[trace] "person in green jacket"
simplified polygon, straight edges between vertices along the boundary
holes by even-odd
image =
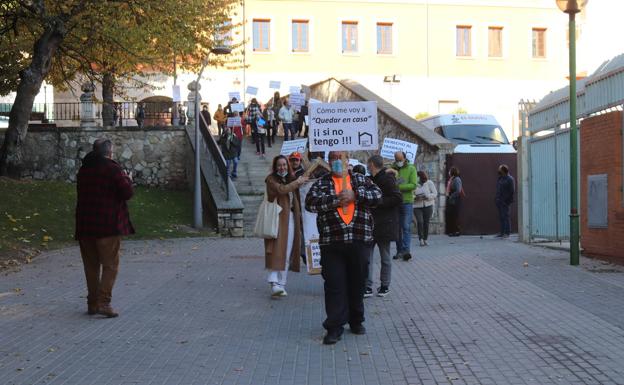
[[[394,154],[395,162],[391,167],[397,171],[397,181],[399,189],[403,197],[403,203],[400,207],[400,215],[399,219],[400,223],[398,238],[396,242],[397,253],[393,259],[403,258],[406,262],[411,259],[411,230],[413,218],[413,206],[414,198],[413,193],[417,186],[418,182],[417,172],[415,166],[410,164],[404,152],[399,151]]]

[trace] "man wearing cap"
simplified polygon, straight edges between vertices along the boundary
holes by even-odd
[[[343,333],[345,324],[349,322],[351,333],[358,335],[365,334],[364,321],[364,295],[368,266],[368,259],[373,240],[373,222],[371,207],[377,206],[382,200],[382,192],[370,179],[361,174],[343,173],[347,163],[346,156],[341,152],[330,152],[329,156],[332,172],[318,179],[312,186],[305,199],[306,210],[317,213],[317,225],[320,237],[319,242],[321,254],[322,275],[324,279],[325,305],[327,317],[323,324],[327,332],[323,340],[324,344],[331,345],[339,341]]]
[[[302,164],[302,155],[298,152],[292,152],[289,157],[289,161],[296,178],[300,177],[304,174],[305,170]]]

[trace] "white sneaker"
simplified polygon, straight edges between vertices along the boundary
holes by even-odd
[[[288,294],[284,288],[282,286],[282,291],[280,295],[278,296],[283,297],[287,297],[288,295]]]
[[[282,294],[286,292],[285,291],[282,286],[276,283],[271,283],[271,296],[274,297],[279,297],[284,295]]]
[[[424,242],[424,246],[428,246],[429,245],[427,241],[427,240],[422,241]]]
[[[420,246],[422,246],[420,247],[425,246],[425,241],[421,239],[420,242]]]

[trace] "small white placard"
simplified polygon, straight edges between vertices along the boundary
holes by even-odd
[[[289,103],[295,108],[303,106],[305,103],[305,94],[291,94],[289,97]]]
[[[234,104],[231,104],[231,111],[234,112],[243,112],[244,110],[244,104],[242,103],[238,103]]]
[[[405,152],[407,159],[413,164],[414,164],[418,148],[417,144],[412,143],[397,139],[389,138],[385,138],[383,144],[380,155],[386,159],[394,159],[394,152],[401,151]]]
[[[281,82],[279,81],[270,81],[269,84],[269,88],[276,90],[279,90],[281,87]]]
[[[175,102],[181,102],[181,90],[179,85],[173,85],[172,88],[172,101]]]
[[[229,99],[230,101],[235,98],[237,101],[241,101],[241,99],[240,92],[238,91],[228,92]]]
[[[230,127],[234,127],[241,126],[241,118],[239,117],[228,117],[227,122],[227,126]]]
[[[301,91],[301,87],[299,86],[290,86],[289,89],[289,93],[292,94],[299,94]]]
[[[304,154],[306,150],[307,146],[308,139],[296,139],[298,140],[284,141],[280,153],[282,155],[287,156],[294,152],[298,152]]]
[[[309,133],[310,143],[310,151],[343,151],[366,150],[375,150],[379,149],[377,119],[377,102],[367,101],[360,102],[317,103],[310,106],[310,129]]]
[[[256,87],[251,86],[247,86],[246,93],[250,95],[257,95],[258,91],[258,88]]]

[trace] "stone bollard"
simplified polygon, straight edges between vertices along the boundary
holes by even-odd
[[[82,89],[83,93],[80,97],[80,127],[86,129],[95,129],[97,125],[95,119],[95,110],[94,95],[95,87],[92,83],[86,82],[82,84],[81,91]]]
[[[195,122],[195,93],[198,97],[197,100],[200,105],[202,99],[201,94],[198,93],[201,88],[201,84],[197,83],[196,81],[192,81],[187,87],[190,92],[187,97],[187,115],[188,119],[187,124],[193,126]]]

